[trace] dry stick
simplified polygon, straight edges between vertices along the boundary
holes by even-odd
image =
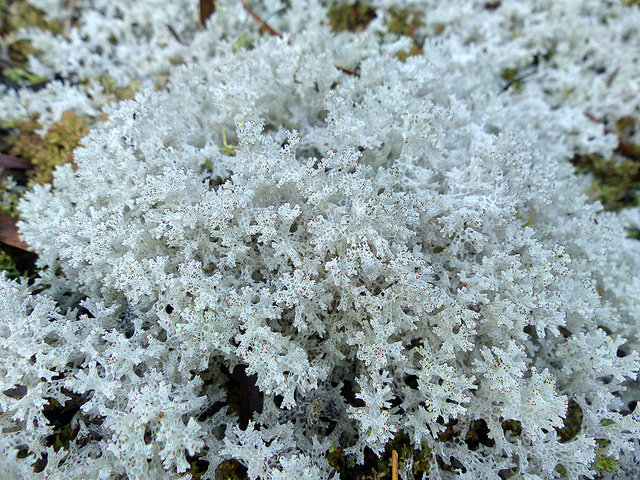
[[[69,17],[64,20],[63,27],[63,33],[66,38],[70,37],[69,36],[71,26],[72,22],[73,10],[75,6],[75,0],[67,0],[65,4],[65,8],[69,11]]]
[[[338,69],[344,73],[345,73],[352,76],[359,77],[360,77],[360,74],[356,71],[348,69],[347,68],[336,65],[335,65],[337,69]]]
[[[182,45],[186,45],[186,43],[182,40],[180,36],[177,32],[170,24],[166,24],[167,27],[170,33],[174,38],[176,41]]]
[[[640,152],[636,150],[632,144],[618,137],[618,144],[617,149],[619,153],[631,159],[636,161],[640,161]],[[588,119],[595,123],[601,124],[604,123],[599,120],[593,115],[587,112],[585,115]],[[604,126],[604,132],[607,134],[614,134],[608,127]]]
[[[392,480],[398,480],[398,453],[395,449],[392,452]]]
[[[256,13],[252,9],[245,0],[241,0],[241,2],[246,11],[257,21],[261,24],[261,26],[265,28],[269,34],[282,38],[283,36],[282,34],[273,28],[269,25]]]

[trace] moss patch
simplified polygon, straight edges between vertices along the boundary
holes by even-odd
[[[23,275],[18,268],[13,258],[4,250],[0,250],[0,270],[6,272],[7,277],[12,278],[17,278]]]
[[[7,46],[9,58],[0,64],[0,82],[10,85],[25,85],[42,83],[44,79],[34,74],[28,70],[28,58],[37,53],[28,40],[21,40],[15,39],[15,33],[21,28],[31,26],[57,34],[61,33],[64,27],[61,22],[45,20],[44,12],[25,0],[0,0],[0,34]]]
[[[101,86],[106,94],[113,96],[117,101],[133,99],[140,86],[139,82],[134,79],[130,85],[122,86],[118,86],[114,78],[108,75],[103,76],[95,79]]]
[[[561,442],[567,442],[576,436],[580,431],[582,423],[583,412],[578,403],[571,399],[568,403],[567,413],[564,422],[564,426],[560,429],[556,429]]]
[[[410,56],[423,54],[422,43],[418,38],[418,29],[424,24],[421,12],[406,9],[402,10],[392,10],[390,12],[391,19],[385,24],[389,33],[401,36],[406,36],[412,39],[412,46],[408,51],[402,50],[397,53],[398,58],[403,62]]]
[[[0,35],[5,36],[15,32],[23,27],[32,26],[36,27],[56,33],[61,33],[63,28],[61,22],[45,20],[44,12],[36,7],[27,0],[0,0]]]
[[[22,158],[32,163],[34,167],[29,173],[29,185],[36,183],[40,184],[52,181],[52,171],[56,166],[71,162],[74,149],[80,144],[80,140],[88,133],[89,118],[77,115],[69,111],[65,111],[59,121],[53,124],[43,138],[35,132],[41,127],[36,120],[17,122],[16,126],[18,133],[10,151],[11,155]]]
[[[577,168],[579,174],[591,173],[594,177],[594,181],[588,192],[593,198],[601,201],[606,210],[619,211],[624,208],[639,205],[637,191],[640,187],[640,163],[632,160],[605,159],[598,155],[576,155],[571,161]]]
[[[329,24],[334,32],[348,31],[357,32],[364,30],[376,16],[375,9],[357,2],[352,5],[341,5],[335,2],[329,9],[328,14]]]
[[[215,475],[215,480],[243,480],[248,479],[247,473],[247,469],[234,460],[228,460],[221,463],[216,470]]]
[[[619,462],[615,458],[611,456],[607,456],[603,455],[604,446],[599,445],[596,449],[596,458],[594,462],[593,461],[593,466],[599,471],[612,473],[617,471],[619,466]],[[599,441],[600,445],[604,441]]]

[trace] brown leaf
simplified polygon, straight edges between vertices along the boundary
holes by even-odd
[[[0,215],[0,242],[1,242],[19,249],[26,251],[31,251],[27,244],[20,240],[18,230],[16,223],[16,220],[6,215]]]
[[[215,0],[200,0],[200,21],[202,26],[205,26],[207,20],[215,11],[216,6],[215,5]]]
[[[33,165],[28,161],[18,157],[2,154],[0,154],[0,167],[8,169],[25,170],[32,169]]]

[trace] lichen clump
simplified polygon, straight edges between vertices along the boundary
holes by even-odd
[[[354,478],[388,473],[390,452],[400,453],[402,475],[443,479],[574,479],[637,472],[635,452],[640,431],[637,377],[639,369],[640,243],[625,236],[638,211],[608,212],[585,193],[590,183],[568,161],[576,155],[614,156],[619,138],[585,115],[585,104],[555,95],[567,86],[541,52],[554,51],[553,62],[572,57],[561,49],[563,30],[556,29],[542,48],[525,28],[542,24],[545,9],[525,3],[521,10],[505,1],[494,8],[432,11],[418,18],[398,15],[395,22],[414,22],[408,30],[389,22],[390,5],[282,5],[265,35],[265,12],[237,2],[218,2],[197,43],[216,46],[171,73],[165,89],[148,84],[131,100],[122,101],[82,139],[71,162],[55,168],[52,184],[35,185],[19,205],[22,237],[39,254],[40,277],[30,285],[0,278],[0,413],[2,466],[12,477],[164,479],[233,477],[265,480]],[[470,11],[494,23],[499,40],[478,27],[467,33]],[[354,19],[340,29],[328,21],[332,12],[355,9]],[[505,87],[505,70],[528,73],[518,89]],[[611,105],[586,95],[598,118],[607,119]],[[561,4],[574,24],[588,23],[579,7]],[[402,55],[417,41],[429,55]],[[531,15],[531,23],[519,22],[524,12]]]

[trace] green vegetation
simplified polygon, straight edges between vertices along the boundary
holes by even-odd
[[[133,99],[140,86],[138,82],[134,80],[130,85],[120,87],[116,83],[115,79],[108,75],[105,75],[96,79],[103,88],[105,93],[105,94],[113,96],[117,101],[124,100]]]
[[[404,61],[410,56],[417,55],[421,55],[423,51],[421,43],[418,39],[417,33],[419,28],[423,25],[423,21],[421,12],[404,9],[398,11],[394,10],[390,10],[391,18],[386,25],[389,32],[400,36],[406,36],[412,39],[412,45],[409,51],[402,50],[397,54],[400,60]]]
[[[334,32],[349,31],[356,32],[364,30],[368,25],[376,16],[374,8],[357,2],[352,5],[342,5],[338,3],[334,3],[329,10],[328,15],[331,28]]]
[[[571,161],[577,168],[579,174],[592,174],[594,178],[593,183],[588,192],[593,198],[601,201],[606,210],[619,211],[624,208],[639,205],[637,191],[640,187],[640,162],[613,158],[606,159],[599,155],[577,155]]]
[[[616,472],[619,466],[619,462],[615,458],[611,456],[603,456],[602,452],[604,448],[599,446],[596,450],[596,458],[593,464],[596,469],[600,471],[609,472]],[[598,442],[603,444],[603,441]]]
[[[19,270],[13,258],[4,250],[0,250],[0,271],[5,271],[8,278],[17,278],[22,277],[24,273]]]
[[[355,465],[353,459],[345,457],[343,447],[332,445],[329,451],[328,460],[331,466],[340,474],[341,478],[364,480],[390,479],[392,475],[392,451],[397,451],[400,465],[408,459],[412,459],[413,473],[419,478],[422,473],[429,471],[430,465],[434,460],[432,453],[427,445],[423,444],[421,450],[417,450],[411,446],[409,436],[399,433],[386,446],[384,452],[379,459],[369,451],[365,465]]]
[[[556,430],[562,442],[567,442],[576,436],[580,431],[582,423],[583,412],[578,403],[571,399],[568,403],[567,413],[564,422],[563,428]]]
[[[15,38],[15,34],[20,28],[32,26],[58,34],[63,32],[64,27],[61,22],[49,21],[44,18],[44,13],[26,0],[0,0],[0,35],[2,43],[6,46],[9,58],[0,59],[0,81],[7,84],[30,85],[42,83],[44,79],[28,70],[28,57],[36,53],[29,41]]]
[[[43,138],[36,132],[40,127],[36,119],[18,122],[13,125],[17,130],[17,135],[9,142],[13,144],[10,150],[10,154],[24,159],[30,162],[34,167],[28,174],[29,178],[29,185],[36,183],[40,184],[52,181],[52,171],[56,166],[71,162],[74,149],[80,144],[80,140],[88,133],[89,118],[77,115],[69,111],[65,111],[60,120],[52,125]]]

